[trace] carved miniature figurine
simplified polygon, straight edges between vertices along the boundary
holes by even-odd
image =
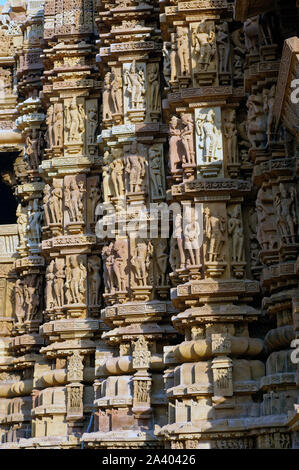
[[[50,149],[53,147],[54,143],[54,126],[53,128],[54,121],[53,123],[54,115],[54,108],[52,104],[48,109],[47,114],[46,121],[47,129],[45,138],[47,143],[48,148]]]
[[[70,304],[80,304],[84,302],[86,290],[86,269],[82,261],[77,259],[79,258],[75,255],[71,255],[68,261],[65,272],[66,276],[66,283],[65,283],[67,303]]]
[[[184,228],[184,246],[185,250],[188,250],[189,258],[189,264],[200,266],[200,227],[197,215],[197,212],[192,210],[189,216],[186,224]]]
[[[243,262],[243,256],[244,236],[243,232],[241,214],[239,206],[236,206],[233,211],[229,218],[228,225],[228,232],[231,237],[232,243],[232,262]]]
[[[212,162],[213,160],[217,160],[217,149],[221,148],[221,131],[217,128],[215,112],[212,108],[208,113],[200,116],[196,121],[196,127],[197,133],[200,139],[200,146],[203,150],[203,162]]]
[[[127,262],[127,241],[120,239],[114,242],[113,251],[113,270],[116,277],[118,291],[125,291],[127,286],[126,266]]]
[[[205,216],[205,226],[206,236],[209,241],[209,247],[207,253],[208,262],[212,262],[223,261],[223,257],[221,256],[222,250],[225,240],[225,236],[226,222],[224,216],[212,216],[209,208],[206,208],[204,212]]]
[[[230,49],[229,30],[227,21],[216,26],[217,33],[216,38],[218,51],[219,69],[219,73],[228,73],[230,70],[229,57],[230,59]]]
[[[100,271],[101,265],[100,260],[98,256],[90,256],[88,259],[88,264],[89,286],[89,304],[92,305],[98,305],[99,303],[99,292],[101,281]]]
[[[116,72],[114,72],[113,77],[111,83],[111,95],[113,106],[114,107],[113,112],[116,114],[121,114],[123,110],[122,97],[122,78],[120,73]]]
[[[45,292],[46,308],[48,310],[54,307],[54,285],[55,273],[54,275],[55,262],[53,259],[48,266],[46,272],[46,290]]]
[[[153,64],[151,64],[149,68],[148,78],[149,94],[149,109],[153,111],[159,111],[160,107],[160,87],[159,72],[159,68],[157,63]]]
[[[189,74],[189,46],[188,31],[184,28],[177,28],[177,55],[179,60],[180,70],[180,74],[178,75],[185,76]]]
[[[104,78],[104,85],[102,97],[103,101],[103,120],[109,120],[112,118],[111,107],[111,73],[107,72]]]
[[[237,136],[238,134],[236,126],[236,113],[234,109],[228,111],[224,119],[224,134],[226,145],[228,162],[234,164],[238,163],[238,158],[237,154],[238,150]]]
[[[167,241],[164,239],[160,239],[162,240],[158,240],[158,242],[154,243],[154,250],[153,250],[155,262],[156,274],[156,285],[159,286],[163,286],[167,285],[166,279],[167,277],[167,265],[168,261],[167,246]]]
[[[259,15],[254,17],[249,18],[244,22],[243,29],[245,37],[245,46],[248,52],[253,55],[258,54],[259,40],[260,36]]]
[[[121,158],[117,158],[110,163],[111,173],[111,178],[113,185],[115,197],[119,197],[123,196],[125,192],[124,183],[124,164],[122,159]]]
[[[29,159],[30,168],[33,170],[39,169],[38,168],[40,161],[41,154],[42,148],[42,137],[41,133],[38,129],[34,128],[31,133],[31,135],[28,135],[26,139],[26,154],[28,155]]]
[[[172,174],[175,174],[179,169],[179,165],[182,163],[184,147],[182,143],[181,135],[180,120],[177,116],[173,116],[170,120],[170,124],[169,133],[170,134],[169,145],[170,169]]]
[[[21,279],[17,279],[15,285],[14,291],[15,297],[15,312],[18,322],[19,323],[23,323],[25,314],[24,305],[24,285]]]
[[[88,194],[89,194],[90,205],[90,208],[91,222],[96,222],[96,209],[100,201],[101,197],[101,192],[99,187],[98,184],[94,183],[90,186]]]
[[[146,286],[148,278],[151,261],[153,253],[153,244],[149,241],[147,242],[142,240],[138,240],[136,244],[134,253],[131,258],[131,262],[135,269],[135,277],[137,286]]]
[[[88,110],[87,115],[87,143],[90,144],[95,144],[96,142],[96,134],[98,123],[97,111],[96,107],[92,107]]]
[[[181,133],[181,139],[184,149],[183,159],[183,163],[188,164],[195,164],[194,139],[194,126],[193,119],[191,114],[185,114],[185,113],[181,115],[182,128]]]
[[[16,211],[17,220],[17,224],[19,239],[19,247],[23,249],[26,245],[26,241],[27,223],[27,212],[25,208],[20,204],[19,204]]]
[[[198,60],[199,69],[204,72],[207,71],[212,62],[214,56],[216,51],[215,33],[211,27],[204,21],[203,21],[198,25],[197,29],[193,29],[192,36],[192,44],[195,55],[198,56],[197,62]]]
[[[153,198],[157,198],[158,199],[163,197],[165,193],[165,185],[163,177],[164,175],[162,165],[163,164],[162,160],[161,149],[157,146],[152,146],[149,151],[149,164],[151,184],[152,194]]]
[[[145,159],[143,155],[138,155],[140,147],[142,146],[138,146],[137,142],[135,140],[131,145],[127,153],[126,158],[126,165],[125,170],[128,183],[128,188],[129,192],[134,193],[143,191],[146,172]]]
[[[38,199],[34,199],[32,205],[30,204],[28,207],[28,220],[27,231],[28,241],[32,244],[37,244],[40,242],[41,230],[41,223],[43,215],[40,209],[39,203]]]
[[[59,180],[54,179],[52,185],[53,183],[53,188],[49,200],[48,205],[49,209],[49,213],[51,217],[53,223],[61,224],[62,220],[62,189]]]
[[[53,135],[54,139],[53,144],[55,146],[62,146],[63,142],[63,115],[62,104],[58,103],[54,105],[53,128]]]
[[[124,79],[124,83],[126,87],[126,90],[130,98],[129,109],[135,110],[136,109],[143,109],[145,105],[144,99],[145,91],[145,79],[143,70],[141,68],[137,69],[135,59],[131,65],[129,70],[127,69],[125,70]]]
[[[277,222],[279,230],[281,236],[281,240],[283,244],[295,244],[296,240],[296,235],[295,228],[297,224],[296,208],[296,193],[293,187],[288,194],[286,189],[281,182],[279,186],[279,191],[276,195],[274,201],[277,217]]]
[[[62,307],[64,304],[64,288],[65,270],[64,272],[65,266],[64,259],[62,258],[56,258],[55,261],[55,276],[53,288],[54,288],[54,302],[57,306],[58,307]]]
[[[113,249],[113,243],[111,242],[108,246],[104,246],[102,250],[102,255],[104,271],[103,273],[104,279],[105,288],[106,292],[111,293],[115,292],[114,277],[114,271],[113,266],[114,262]]]

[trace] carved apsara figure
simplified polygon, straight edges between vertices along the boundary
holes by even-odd
[[[142,155],[138,154],[141,147],[134,141],[131,145],[127,153],[126,158],[126,165],[125,170],[128,183],[128,188],[129,192],[134,193],[143,191],[144,187],[144,182],[146,174],[145,157]]]
[[[196,211],[192,210],[186,224],[184,228],[184,248],[188,251],[189,257],[189,262],[192,266],[195,265],[200,266],[200,227]]]
[[[213,108],[207,112],[209,113],[200,116],[196,121],[196,127],[197,133],[200,139],[199,147],[203,149],[203,162],[212,162],[213,160],[217,160],[217,150],[221,148],[221,135],[220,131],[217,127],[216,122],[216,116]]]
[[[107,72],[105,75],[104,80],[102,97],[103,101],[103,120],[109,120],[112,118],[111,105],[111,72]]]
[[[124,183],[124,166],[123,159],[121,158],[117,158],[110,163],[111,173],[111,178],[113,185],[115,197],[119,197],[123,196],[125,192]]]
[[[15,312],[18,322],[18,323],[22,323],[24,319],[25,314],[24,305],[24,285],[21,279],[17,279],[15,283],[14,289],[15,307]]]
[[[55,273],[54,275],[55,262],[53,259],[48,266],[46,272],[46,289],[45,293],[46,307],[47,310],[53,308],[54,304],[54,285]]]
[[[161,150],[159,146],[152,146],[149,151],[149,166],[150,172],[151,186],[152,194],[153,198],[162,198],[165,194],[165,185],[163,175],[164,177],[163,166],[162,168],[163,163],[162,159]]]
[[[218,53],[219,69],[219,73],[228,73],[230,70],[229,57],[230,59],[230,47],[229,30],[227,21],[216,26],[217,33],[216,36],[217,45]]]
[[[179,169],[179,167],[182,163],[184,147],[182,143],[181,134],[181,123],[180,119],[176,116],[172,116],[170,120],[170,124],[169,133],[170,134],[169,145],[170,169],[172,174],[176,174]]]
[[[54,140],[53,143],[54,146],[62,146],[63,142],[63,113],[62,104],[57,102],[54,106],[53,127]]]
[[[149,69],[148,78],[147,76],[149,91],[149,109],[152,111],[159,111],[160,107],[160,87],[159,72],[159,68],[157,63],[153,63],[155,64],[150,64]]]
[[[79,257],[76,255],[70,255],[65,272],[66,274],[66,283],[65,283],[67,302],[70,304],[80,304],[84,302],[86,290],[86,278],[87,274],[86,269],[81,259],[78,260]]]
[[[281,182],[279,186],[279,191],[276,195],[274,201],[276,211],[277,223],[281,238],[283,244],[294,244],[296,241],[296,233],[295,228],[297,224],[296,205],[296,193],[294,188],[292,188],[289,193]]]
[[[95,144],[96,142],[96,134],[98,123],[97,109],[94,105],[93,107],[89,108],[87,112],[87,143],[90,144]]]
[[[153,244],[149,241],[147,242],[143,240],[137,240],[134,252],[131,258],[131,263],[135,269],[135,277],[137,286],[146,286],[148,278],[151,261],[153,253]]]
[[[62,221],[62,188],[59,180],[55,179],[54,179],[52,184],[53,186],[52,192],[48,202],[49,212],[50,215],[53,223],[60,224]]]
[[[42,216],[43,218],[42,212],[40,208],[38,199],[34,199],[32,203],[33,204],[28,206],[28,222],[27,229],[28,241],[32,244],[37,244],[40,242],[41,232],[41,226]]]
[[[176,37],[177,43],[177,56],[179,61],[179,65],[180,71],[179,76],[185,76],[189,74],[190,68],[189,62],[190,58],[189,57],[189,47],[188,30],[184,28],[177,28],[177,33]]]
[[[23,249],[26,245],[26,241],[27,223],[27,210],[20,204],[19,204],[16,211],[17,221],[17,226],[19,238],[19,247]]]
[[[228,162],[234,164],[238,163],[238,149],[237,136],[238,134],[236,126],[236,113],[234,109],[228,110],[226,115],[224,119],[224,134],[226,145]]]
[[[54,302],[58,307],[62,307],[64,304],[64,291],[65,267],[65,263],[63,258],[56,258],[55,261],[55,276],[53,288],[54,290]]]
[[[120,72],[116,71],[114,71],[111,83],[111,95],[113,106],[113,113],[117,114],[121,114],[123,110],[122,97],[122,78]]]

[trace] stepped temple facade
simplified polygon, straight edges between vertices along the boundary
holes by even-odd
[[[298,207],[299,131],[299,8],[297,0],[27,0],[7,0],[0,14],[0,449],[60,448],[265,449],[299,449],[299,212]]]

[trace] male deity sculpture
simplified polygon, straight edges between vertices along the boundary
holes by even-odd
[[[131,263],[135,269],[135,275],[137,286],[146,286],[148,278],[152,255],[153,255],[153,244],[149,241],[147,242],[143,240],[138,240],[136,244],[133,256],[131,258]]]
[[[281,182],[279,186],[279,191],[276,195],[274,200],[274,204],[276,209],[276,213],[277,223],[281,238],[283,244],[295,244],[296,240],[296,235],[295,228],[297,224],[296,203],[296,193],[295,188],[291,187],[289,193]]]
[[[136,61],[134,60],[131,65],[130,70],[126,69],[124,75],[124,85],[126,86],[126,90],[130,98],[129,109],[133,110],[138,109],[143,109],[145,105],[144,99],[145,91],[145,79],[143,70],[141,68],[137,69],[136,65]]]
[[[96,134],[98,123],[97,108],[94,106],[87,111],[87,140],[88,144],[95,144],[96,142]]]
[[[230,70],[229,62],[230,54],[230,47],[229,30],[227,21],[216,26],[217,33],[216,35],[216,39],[218,51],[219,69],[219,73],[228,73]]]
[[[244,233],[243,232],[241,214],[240,207],[236,205],[233,211],[229,218],[228,225],[228,232],[231,237],[232,241],[232,262],[242,262],[243,260]]]

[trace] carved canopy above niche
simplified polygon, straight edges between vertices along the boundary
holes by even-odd
[[[265,12],[269,10],[273,9],[273,0],[235,0],[235,19],[239,21],[244,21],[248,18]]]

